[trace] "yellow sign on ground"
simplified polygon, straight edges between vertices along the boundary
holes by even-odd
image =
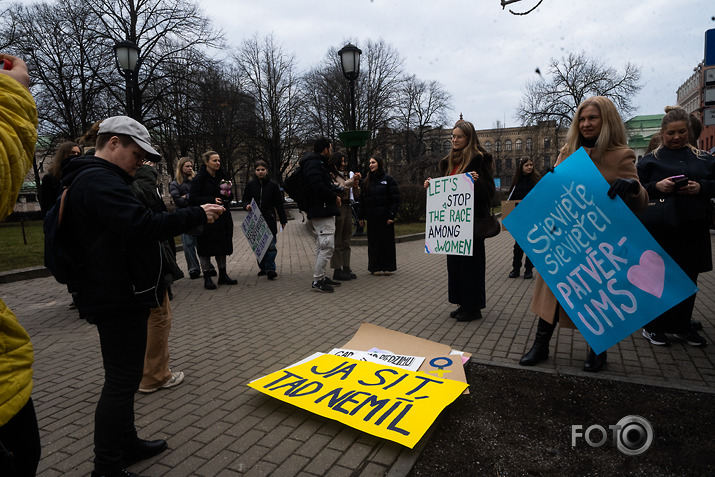
[[[379,437],[394,441],[411,448],[417,443],[444,408],[463,392],[468,384],[420,372],[414,372],[382,365],[333,355],[322,355],[307,362],[284,369],[249,383],[250,387],[275,398]]]

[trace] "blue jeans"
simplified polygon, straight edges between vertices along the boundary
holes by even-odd
[[[275,234],[262,260],[258,264],[259,268],[264,271],[276,271],[276,266],[275,259],[277,255],[277,246],[276,248],[277,240]]]
[[[189,273],[196,271],[196,272],[200,272],[200,268],[196,250],[197,241],[197,237],[189,234],[182,234],[181,237],[182,244],[185,257]]]

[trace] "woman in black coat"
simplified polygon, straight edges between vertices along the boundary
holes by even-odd
[[[72,159],[81,155],[81,148],[76,142],[64,142],[59,147],[51,163],[47,172],[43,177],[41,182],[40,199],[41,210],[44,216],[62,192],[61,177],[62,179],[62,170]]]
[[[525,155],[520,161],[513,178],[511,191],[508,200],[522,200],[533,188],[542,176],[535,170],[533,159]],[[513,255],[512,270],[508,277],[511,278],[516,278],[520,276],[520,271],[524,252],[515,240],[513,250]],[[527,255],[524,266],[525,266],[524,280],[533,278],[533,265]]]
[[[189,205],[216,204],[223,205],[226,210],[214,223],[206,224],[202,234],[198,236],[197,249],[204,277],[204,287],[210,290],[217,289],[209,273],[211,266],[209,257],[214,256],[219,269],[218,284],[237,285],[237,280],[231,279],[226,273],[226,256],[233,253],[233,222],[230,212],[231,192],[229,187],[222,189],[221,185],[229,182],[221,168],[220,155],[214,151],[207,151],[202,157],[204,162],[192,182],[189,197]]]
[[[474,209],[474,218],[484,218],[490,216],[491,202],[496,192],[492,171],[492,156],[480,145],[473,124],[460,119],[455,125],[452,135],[452,151],[438,163],[438,170],[441,177],[451,175],[470,173],[474,179],[475,190]],[[486,260],[484,238],[479,238],[475,232],[473,240],[474,251],[472,256],[456,255],[447,255],[448,281],[448,302],[459,305],[457,309],[449,314],[460,321],[470,321],[482,318],[481,309],[486,307],[485,274],[485,264]],[[424,187],[428,188],[430,177],[424,182]]]
[[[679,107],[668,107],[661,124],[662,145],[644,157],[637,165],[638,176],[650,199],[661,199],[674,202],[678,223],[670,227],[666,223],[655,227],[651,224],[646,224],[654,238],[692,280],[696,285],[699,273],[712,270],[712,256],[709,226],[710,198],[715,197],[715,158],[691,146],[689,142],[692,131],[688,114]],[[664,313],[643,328],[643,336],[653,344],[663,346],[669,344],[670,340],[664,333],[674,333],[676,338],[694,346],[704,346],[708,343],[692,326],[691,321],[696,295],[693,295]]]
[[[373,156],[368,163],[369,171],[363,183],[359,211],[359,223],[362,228],[366,219],[368,223],[367,235],[368,241],[368,270],[375,275],[389,275],[396,270],[396,255],[394,225],[394,221],[400,202],[398,185],[394,179],[385,173],[382,160]]]

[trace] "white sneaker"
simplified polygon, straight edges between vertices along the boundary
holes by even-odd
[[[167,382],[160,386],[155,388],[139,388],[139,392],[146,393],[152,393],[160,389],[167,389],[178,385],[183,381],[185,376],[183,372],[172,372],[170,378]]]

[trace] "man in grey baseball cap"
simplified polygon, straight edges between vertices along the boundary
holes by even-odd
[[[151,139],[148,130],[139,122],[127,116],[115,116],[104,120],[99,126],[98,135],[103,134],[118,134],[129,136],[146,152],[149,157],[154,156],[153,159],[159,159],[160,155],[150,144]]]
[[[162,274],[160,242],[217,219],[224,210],[218,203],[178,209],[172,213],[153,213],[137,198],[131,188],[136,173],[146,157],[159,157],[157,151],[151,146],[149,133],[140,123],[126,116],[107,118],[100,124],[94,156],[77,157],[63,169],[63,184],[67,186],[61,232],[68,251],[82,266],[75,281],[78,308],[81,316],[97,326],[105,375],[105,380],[97,405],[94,422],[94,449],[95,455],[93,477],[131,477],[137,475],[125,469],[130,465],[163,452],[168,446],[164,439],[146,440],[139,438],[134,421],[134,399],[142,378],[147,340],[147,325],[150,309],[161,306],[166,296]]]

